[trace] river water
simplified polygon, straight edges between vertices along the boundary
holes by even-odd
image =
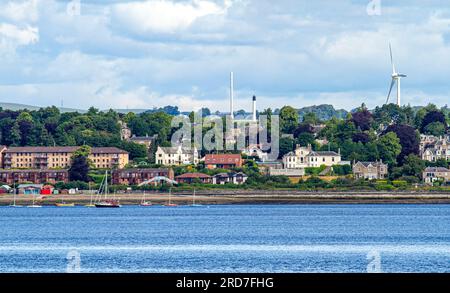
[[[146,207],[128,206],[118,209],[101,209],[81,207],[67,208],[45,207],[38,209],[0,207],[0,272],[229,272],[450,272],[450,205],[386,205],[220,205],[196,207]]]

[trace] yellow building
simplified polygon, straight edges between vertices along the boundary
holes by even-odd
[[[63,147],[11,147],[2,152],[2,158],[3,168],[8,169],[14,168],[25,169],[32,169],[36,168],[41,169],[64,168],[70,167],[72,154],[80,147],[72,146],[67,146]],[[95,168],[123,168],[128,164],[129,160],[128,152],[114,147],[95,147],[91,149],[89,157]]]

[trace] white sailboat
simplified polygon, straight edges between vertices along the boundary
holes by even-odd
[[[41,205],[36,204],[36,197],[34,193],[33,194],[33,200],[32,205],[28,205],[27,208],[40,208],[43,206]]]
[[[168,203],[167,203],[163,206],[170,207],[177,207],[178,205],[171,202],[171,189],[169,189],[169,199]]]
[[[145,206],[143,207],[152,206],[152,204],[153,203],[146,201],[146,196],[145,198],[146,192],[144,191],[142,200],[141,201],[140,206]]]
[[[100,208],[120,208],[121,206],[118,200],[114,199],[108,199],[109,192],[108,189],[108,171],[105,171],[105,177],[103,182],[104,182],[103,186],[101,185],[99,189],[99,194],[101,194],[102,189],[103,191],[104,198],[102,201],[95,203],[95,207]]]

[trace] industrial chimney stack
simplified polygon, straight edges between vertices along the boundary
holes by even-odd
[[[252,121],[256,122],[257,121],[256,108],[256,97],[254,94],[253,98],[252,109]]]

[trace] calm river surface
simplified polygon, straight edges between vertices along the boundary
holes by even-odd
[[[67,271],[96,272],[362,272],[378,270],[386,272],[450,272],[450,205],[225,205],[194,207],[146,207],[128,206],[118,209],[101,209],[81,207],[67,208],[45,207],[39,209],[0,207],[0,272],[63,272]]]

